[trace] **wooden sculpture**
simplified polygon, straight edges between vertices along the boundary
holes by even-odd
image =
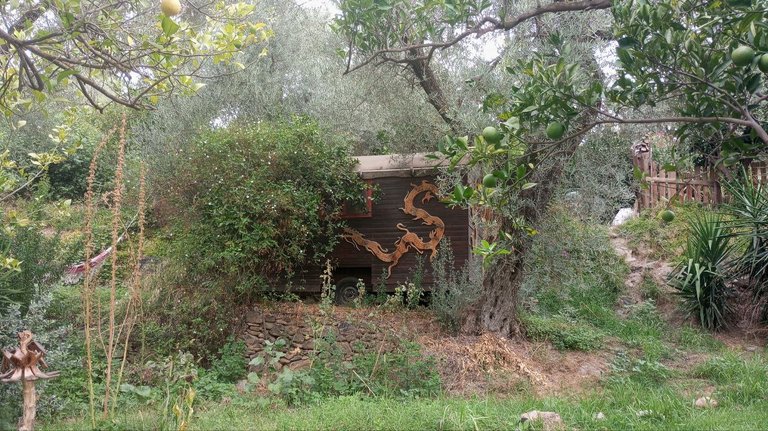
[[[23,386],[23,415],[18,424],[19,431],[33,431],[36,412],[36,404],[35,381],[39,379],[50,379],[58,376],[59,372],[42,372],[39,367],[48,368],[43,358],[46,352],[40,344],[33,340],[33,335],[30,331],[26,330],[18,333],[19,347],[3,352],[3,359],[0,368],[0,382],[5,383],[21,382]]]
[[[388,267],[387,278],[391,275],[392,268],[397,265],[401,257],[412,248],[422,255],[424,251],[431,250],[430,261],[437,255],[437,247],[444,235],[445,225],[441,219],[430,214],[424,209],[415,207],[413,202],[419,194],[426,193],[420,202],[426,203],[439,193],[437,187],[424,179],[419,186],[412,184],[413,188],[404,199],[404,207],[400,209],[406,214],[414,216],[414,220],[422,220],[422,224],[436,227],[429,234],[430,241],[423,241],[417,234],[410,231],[401,223],[396,224],[396,228],[405,232],[402,237],[395,242],[395,250],[391,252],[381,246],[378,242],[366,239],[363,234],[353,228],[345,228],[341,238],[355,246],[358,250],[362,247],[384,262],[391,263]]]

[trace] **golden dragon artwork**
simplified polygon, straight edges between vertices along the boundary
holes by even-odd
[[[422,224],[436,227],[429,234],[430,241],[424,241],[415,233],[410,231],[401,223],[396,224],[396,228],[406,233],[395,242],[395,248],[393,252],[389,252],[378,242],[366,239],[363,234],[353,228],[345,228],[341,238],[353,245],[358,250],[363,247],[382,261],[390,264],[387,271],[387,279],[391,274],[392,268],[397,265],[401,257],[412,249],[421,254],[425,251],[431,251],[430,260],[433,260],[437,253],[437,247],[444,235],[445,226],[443,221],[439,218],[430,214],[426,210],[414,207],[414,200],[420,193],[426,193],[421,201],[422,204],[429,201],[439,193],[437,187],[424,179],[420,185],[413,185],[411,190],[404,199],[404,207],[400,209],[406,214],[414,216],[414,220],[422,220]]]

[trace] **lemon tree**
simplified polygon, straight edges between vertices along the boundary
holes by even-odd
[[[248,20],[255,8],[252,4],[217,1],[201,6],[190,3],[179,11],[179,0],[145,1],[40,0],[42,1],[0,1],[0,14],[3,18],[0,30],[0,111],[7,117],[33,109],[52,96],[72,101],[71,95],[78,94],[80,99],[72,102],[88,104],[100,111],[113,104],[139,109],[150,107],[163,97],[176,92],[193,92],[201,87],[198,81],[204,66],[210,62],[219,64],[236,62],[241,47],[265,42],[271,35],[266,23]]]

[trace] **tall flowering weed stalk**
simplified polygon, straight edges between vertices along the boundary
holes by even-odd
[[[94,252],[94,226],[97,208],[94,187],[99,157],[108,146],[117,132],[117,154],[113,190],[108,194],[111,200],[101,199],[111,207],[111,270],[109,282],[109,302],[103,310],[95,290],[96,285],[95,274],[90,264],[85,265],[82,297],[85,327],[85,344],[88,373],[89,409],[92,427],[96,427],[96,395],[94,385],[94,344],[103,351],[104,362],[104,391],[102,399],[102,418],[114,415],[118,400],[118,390],[127,360],[129,340],[141,307],[141,280],[140,263],[143,250],[144,237],[146,190],[146,167],[142,166],[140,180],[138,202],[138,231],[136,239],[130,238],[121,210],[124,198],[124,179],[127,119],[124,113],[121,123],[106,133],[94,152],[90,165],[85,198],[85,263],[90,262]],[[120,264],[118,257],[118,247],[124,247],[129,251],[128,264],[131,268],[125,305],[118,314],[118,268]],[[120,366],[115,374],[114,359],[120,351]]]

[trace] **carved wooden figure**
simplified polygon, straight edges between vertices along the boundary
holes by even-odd
[[[40,344],[33,340],[33,335],[30,331],[26,330],[18,333],[19,347],[3,352],[3,359],[0,368],[0,382],[5,383],[21,382],[23,386],[23,415],[18,424],[19,431],[33,431],[36,412],[36,404],[35,381],[39,379],[50,379],[58,376],[60,372],[42,372],[39,367],[48,368],[43,358],[46,352]]]

